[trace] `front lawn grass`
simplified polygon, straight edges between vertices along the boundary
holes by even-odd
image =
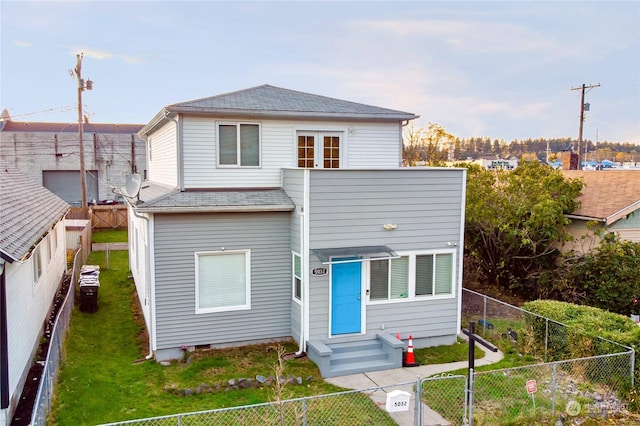
[[[469,344],[465,340],[458,338],[456,343],[449,345],[444,345],[418,349],[414,349],[414,356],[417,363],[421,365],[438,364],[448,363],[468,360]],[[474,353],[474,359],[484,358],[486,352],[476,346]]]
[[[286,360],[283,374],[302,378],[303,384],[287,384],[278,396],[273,385],[260,388],[234,389],[226,386],[230,379],[250,378],[255,379],[255,375],[275,376],[274,369],[278,362],[278,344],[248,346],[236,348],[192,352],[188,362],[177,361],[165,366],[144,358],[149,349],[142,338],[145,334],[133,281],[129,278],[128,255],[126,251],[111,251],[109,269],[105,269],[105,252],[92,252],[87,263],[101,265],[98,299],[99,310],[93,314],[79,311],[77,302],[72,314],[71,325],[67,335],[51,413],[48,424],[63,425],[91,425],[275,401],[277,397],[285,399],[345,391],[323,380],[315,364],[305,358]],[[336,416],[334,424],[394,424],[386,412],[378,407],[366,396],[361,398],[356,395],[340,398],[338,411],[333,403],[317,401],[313,406],[321,412],[313,414],[332,418],[341,412],[349,414]],[[283,342],[285,352],[294,352],[299,348],[292,342]],[[202,384],[207,384],[206,392],[195,392]],[[194,393],[184,396],[187,389]],[[230,424],[227,419],[219,424]]]

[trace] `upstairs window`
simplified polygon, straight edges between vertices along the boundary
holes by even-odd
[[[218,125],[218,165],[223,166],[250,167],[260,167],[260,128],[259,124],[240,123],[222,123]]]

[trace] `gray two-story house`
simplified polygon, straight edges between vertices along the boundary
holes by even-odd
[[[396,367],[402,364],[402,348],[410,334],[416,348],[455,342],[460,328],[461,282],[466,169],[449,168],[402,168],[402,127],[418,116],[409,113],[264,85],[235,92],[166,106],[138,133],[146,141],[148,180],[137,187],[128,185],[130,263],[150,338],[150,353],[158,360],[181,358],[183,348],[220,347],[294,339],[326,377],[355,372]]]

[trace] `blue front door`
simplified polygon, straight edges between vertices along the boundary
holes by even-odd
[[[361,330],[361,262],[352,262],[350,263],[338,263],[332,264],[332,268],[331,283],[332,287],[331,298],[331,335],[354,333],[359,333]],[[349,260],[347,259],[333,259],[334,261],[339,260]]]

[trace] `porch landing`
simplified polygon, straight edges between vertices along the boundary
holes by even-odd
[[[307,355],[319,368],[321,373],[324,378],[341,376],[359,373],[392,369],[402,367],[404,343],[392,335],[379,333],[375,336],[359,336],[351,338],[344,338],[334,341],[311,340],[307,342]]]

